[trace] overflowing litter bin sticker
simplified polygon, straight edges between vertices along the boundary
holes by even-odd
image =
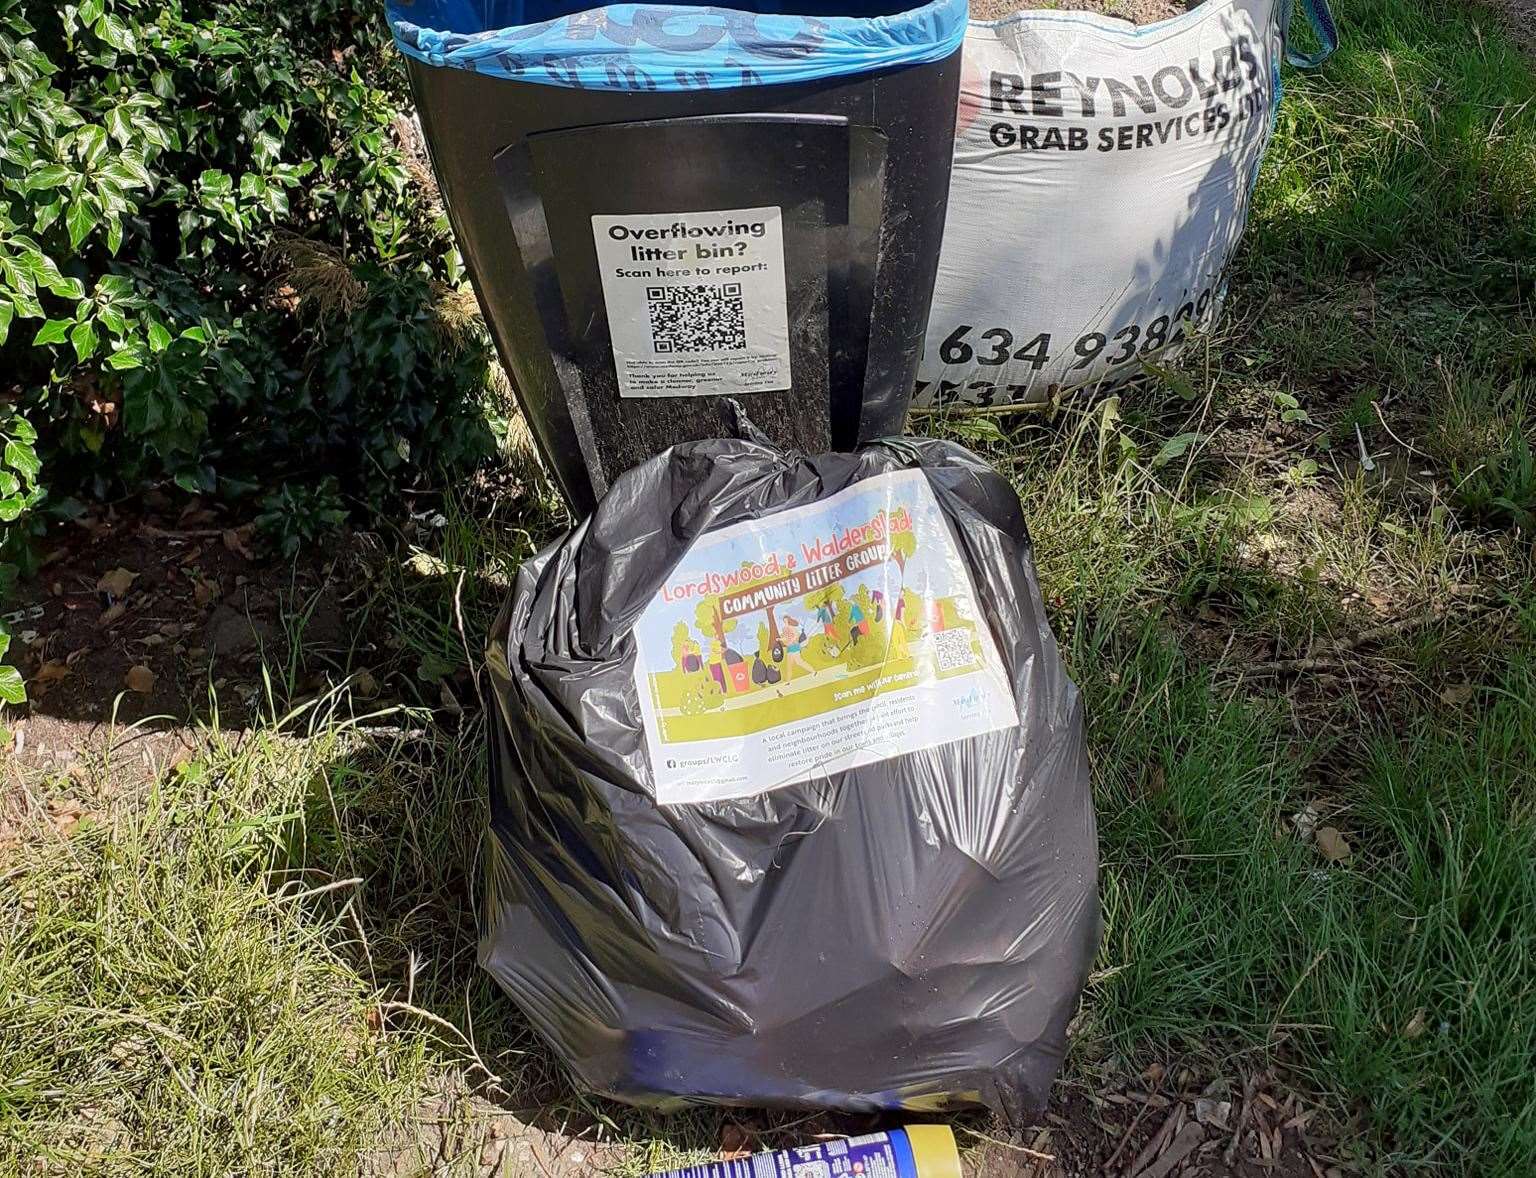
[[[635,675],[659,804],[679,804],[755,795],[769,789],[1017,725],[1015,699],[989,629],[982,620],[973,585],[926,478],[918,471],[900,471],[867,480],[815,504],[722,529],[699,542],[665,581],[637,623]]]
[[[790,388],[791,374],[783,238],[779,207],[639,215],[594,215],[592,222],[620,394],[626,397],[728,395]]]

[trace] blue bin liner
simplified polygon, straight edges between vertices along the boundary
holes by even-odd
[[[500,78],[568,88],[634,91],[685,91],[809,82],[940,60],[959,50],[967,25],[968,0],[939,0],[905,11],[881,13],[864,0],[868,15],[794,14],[671,4],[616,4],[573,12],[547,0],[388,0],[387,15],[399,50],[431,66],[468,70]]]

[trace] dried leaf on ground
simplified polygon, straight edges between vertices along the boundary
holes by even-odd
[[[88,814],[83,804],[74,799],[55,799],[48,802],[46,807],[50,822],[58,833],[67,836],[72,832]]]
[[[249,530],[244,528],[241,529],[226,529],[222,534],[222,541],[226,549],[247,560],[253,560],[254,556],[247,545]]]
[[[1180,1126],[1180,1120],[1183,1110],[1183,1103],[1177,1103],[1172,1111],[1143,1146],[1128,1168],[1127,1173],[1138,1174],[1153,1164],[1154,1160],[1162,1153]]]
[[[97,625],[104,628],[113,626],[126,615],[127,609],[125,602],[117,601],[102,612],[97,621]]]
[[[731,1161],[749,1157],[753,1153],[752,1138],[745,1128],[737,1124],[731,1123],[722,1128],[719,1145],[719,1161]]]
[[[1404,1027],[1402,1033],[1404,1037],[1411,1040],[1420,1037],[1426,1029],[1427,1013],[1426,1008],[1419,1008]]]
[[[142,694],[147,694],[153,691],[158,676],[148,667],[140,663],[130,668],[125,677],[125,683],[129,690]]]
[[[1319,851],[1328,861],[1337,863],[1347,860],[1353,852],[1350,844],[1340,831],[1331,826],[1317,828],[1315,839]]]
[[[479,1160],[482,1171],[492,1174],[499,1173],[505,1145],[504,1141],[492,1138],[486,1141],[482,1147]]]
[[[106,592],[114,598],[120,598],[126,595],[139,574],[123,567],[118,567],[102,575],[97,584],[98,591]]]
[[[1224,1130],[1230,1129],[1231,1101],[1219,1101],[1203,1097],[1195,1101],[1195,1116],[1200,1123],[1212,1125]]]
[[[1303,841],[1311,840],[1316,833],[1320,816],[1316,807],[1309,803],[1299,811],[1292,815],[1291,820],[1297,834]]]
[[[45,661],[40,667],[33,678],[33,684],[47,684],[64,679],[70,672],[70,668],[66,660],[56,659]]]
[[[438,557],[423,551],[416,551],[405,563],[405,568],[420,577],[427,578],[447,575],[450,570],[448,565]]]
[[[1191,1154],[1205,1139],[1205,1132],[1198,1122],[1190,1122],[1182,1128],[1166,1151],[1154,1162],[1141,1172],[1141,1178],[1165,1178]]]

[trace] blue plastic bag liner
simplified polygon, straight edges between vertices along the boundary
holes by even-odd
[[[787,13],[677,4],[617,4],[577,11],[551,0],[389,0],[386,13],[399,49],[431,66],[462,69],[502,78],[570,88],[609,90],[684,91],[806,82],[940,60],[957,51],[966,32],[967,0],[940,0],[903,11],[886,12],[864,0],[865,12]]]

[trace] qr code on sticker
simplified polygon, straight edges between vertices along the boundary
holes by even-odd
[[[938,632],[934,636],[934,646],[938,669],[941,673],[971,667],[976,662],[970,629],[957,629]]]
[[[691,353],[720,350],[744,350],[747,346],[742,288],[739,283],[647,287],[646,293],[652,342],[656,353]]]

